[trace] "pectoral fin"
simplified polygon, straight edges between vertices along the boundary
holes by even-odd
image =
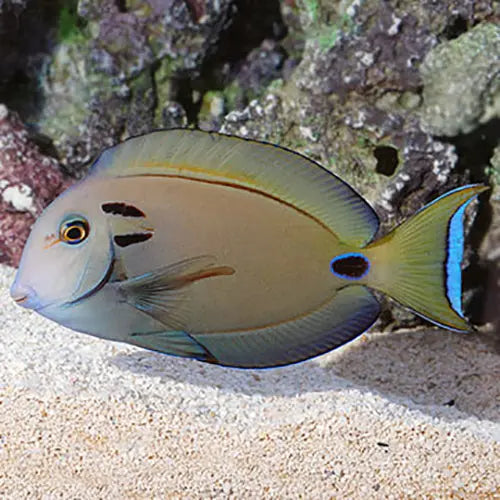
[[[127,303],[162,323],[169,330],[184,330],[186,309],[189,305],[188,285],[200,280],[218,276],[231,275],[235,272],[233,268],[226,266],[216,266],[216,259],[212,256],[199,256],[175,263],[127,280],[115,283],[119,293]]]

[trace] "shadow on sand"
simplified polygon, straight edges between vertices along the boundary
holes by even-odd
[[[369,333],[349,345],[314,360],[282,368],[259,370],[246,370],[225,368],[144,351],[116,355],[109,361],[120,369],[143,375],[162,378],[195,385],[215,387],[224,392],[267,396],[290,397],[307,392],[327,392],[352,387],[364,391],[377,392],[394,401],[417,404],[420,410],[434,416],[438,415],[449,420],[458,420],[464,417],[455,411],[500,423],[500,356],[491,340],[478,334],[458,334],[436,329],[427,329],[420,331],[389,333],[385,334]]]

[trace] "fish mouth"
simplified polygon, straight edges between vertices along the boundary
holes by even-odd
[[[14,297],[13,298],[14,302],[16,302],[18,304],[22,304],[28,300],[28,295],[22,295],[24,296]]]
[[[10,292],[10,296],[13,301],[18,305],[24,308],[33,309],[38,303],[38,297],[36,293],[32,287],[23,284],[19,284],[18,281],[14,281],[11,287]]]

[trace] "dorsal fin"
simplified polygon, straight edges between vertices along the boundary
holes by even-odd
[[[158,131],[132,138],[103,152],[92,168],[90,175],[120,177],[151,175],[182,177],[236,186],[267,194],[299,209],[320,221],[346,243],[362,246],[372,240],[378,228],[378,217],[364,199],[342,180],[313,161],[297,153],[274,145],[216,133],[185,129],[174,129],[166,131]]]

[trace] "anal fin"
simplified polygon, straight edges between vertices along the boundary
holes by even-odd
[[[350,341],[368,329],[378,317],[380,310],[379,302],[365,286],[353,285],[339,290],[333,298],[315,311],[307,315],[291,321],[267,327],[246,331],[211,333],[194,333],[190,336],[202,345],[213,355],[218,364],[237,367],[252,368],[263,368],[291,364],[325,353]]]

